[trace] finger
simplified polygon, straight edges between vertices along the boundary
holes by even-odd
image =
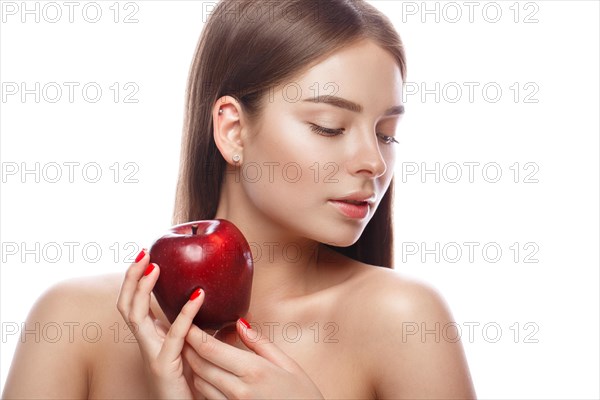
[[[152,290],[160,274],[160,269],[156,263],[149,263],[142,277],[138,282],[137,286],[132,299],[129,317],[135,320],[134,322],[140,322],[147,317],[149,318],[151,295]]]
[[[120,290],[117,302],[117,308],[125,320],[129,323],[128,316],[130,307],[138,282],[143,275],[149,260],[147,249],[142,249],[136,259],[137,261],[131,264],[127,270],[122,284]]]
[[[166,325],[163,321],[157,319],[153,319],[154,325],[157,333],[161,338],[165,339],[170,326]]]
[[[165,314],[161,315],[161,318],[156,317],[155,313],[153,310],[152,302],[156,303],[156,300],[154,294],[151,294],[151,303],[149,311],[149,316],[154,323],[156,331],[160,337],[164,339],[171,325],[164,315]]]
[[[204,385],[209,385],[224,395],[230,394],[231,388],[239,386],[242,383],[237,376],[215,365],[209,361],[204,359],[198,355],[192,347],[188,343],[183,350],[183,356],[187,363],[192,369],[195,378],[199,378]]]
[[[186,336],[186,342],[189,343],[198,355],[225,370],[229,371],[238,376],[243,375],[244,367],[252,362],[251,356],[255,356],[246,351],[237,348],[223,342],[207,334],[194,325],[192,325]]]
[[[250,324],[245,319],[239,318],[236,324],[237,329],[242,341],[249,349],[278,366],[285,369],[290,372],[295,370],[300,366],[284,352],[274,343],[270,341],[268,337],[264,336],[259,332],[252,329]]]
[[[192,324],[195,317],[202,305],[205,297],[205,293],[202,289],[198,288],[192,294],[189,301],[185,304],[169,329],[162,347],[159,354],[158,358],[167,362],[171,362],[179,358],[185,343],[185,338]]]
[[[208,399],[227,400],[228,398],[218,389],[203,379],[199,376],[195,375],[193,378],[193,384],[195,389]]]
[[[219,330],[214,336],[216,338],[222,342],[226,343],[235,347],[241,348],[241,342],[239,338],[235,324],[233,324]]]
[[[207,371],[214,369],[219,369],[221,368],[200,356],[187,342],[182,351],[182,355],[194,373],[195,374],[201,376],[205,379],[208,379],[211,375],[207,374]],[[227,371],[220,369],[224,372]]]
[[[148,315],[150,316],[152,320],[158,320],[155,315],[152,309],[152,307],[150,307],[148,311]],[[152,298],[152,295],[151,296]]]
[[[201,399],[206,400],[204,396],[195,389],[193,381],[194,373],[191,367],[184,356],[183,358],[182,356],[183,375],[186,381],[188,386],[193,393],[193,398],[196,399]]]
[[[160,274],[160,268],[154,263],[150,263],[146,269],[143,276],[139,281],[132,299],[131,306],[128,315],[130,322],[136,324],[138,329],[135,336],[139,343],[147,349],[145,350],[150,350],[149,346],[151,342],[156,346],[155,351],[158,352],[159,341],[157,340],[158,336],[154,322],[149,314],[150,310],[151,292]],[[153,350],[152,354],[157,354]]]

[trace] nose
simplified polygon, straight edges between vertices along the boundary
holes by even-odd
[[[382,176],[387,171],[387,164],[381,153],[380,149],[379,140],[376,134],[371,132],[368,134],[360,135],[360,139],[356,134],[357,139],[354,141],[353,151],[348,164],[349,171],[353,174],[362,174],[374,178]]]

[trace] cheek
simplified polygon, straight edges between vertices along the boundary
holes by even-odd
[[[298,207],[309,206],[317,199],[320,192],[319,188],[325,176],[330,175],[334,168],[332,164],[334,154],[328,154],[326,147],[315,138],[298,122],[276,124],[263,128],[250,143],[246,145],[244,153],[244,164],[241,169],[241,177],[243,181],[244,189],[256,206],[260,208],[271,207],[271,209],[285,207],[294,204]]]
[[[341,190],[349,188],[352,180],[345,168],[347,157],[339,146],[331,144],[328,139],[311,132],[308,128],[298,121],[277,124],[273,123],[259,132],[250,143],[245,143],[244,159],[240,174],[243,187],[251,207],[255,208],[273,221],[300,235],[326,243],[348,246],[358,239],[367,221],[358,222],[345,220],[327,203],[328,199],[341,194]],[[376,180],[377,190],[382,196],[392,177],[395,160],[395,154],[391,148],[382,148],[382,156],[386,163],[386,173]]]
[[[327,231],[331,226],[323,226],[327,220],[326,206],[328,196],[335,192],[334,183],[324,183],[325,178],[332,171],[323,168],[324,157],[311,140],[282,139],[268,143],[262,141],[253,148],[248,157],[254,171],[260,171],[261,175],[259,180],[251,179],[249,172],[242,182],[243,189],[248,199],[248,206],[255,209],[274,223],[286,229],[289,233],[327,243],[335,235]],[[258,174],[253,172],[254,177]]]

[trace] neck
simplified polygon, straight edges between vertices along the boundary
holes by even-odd
[[[251,201],[247,198],[240,184],[225,179],[222,189],[220,202],[214,219],[227,219],[236,225],[244,235],[250,245],[254,261],[254,268],[251,309],[261,309],[269,305],[281,304],[317,291],[319,283],[323,284],[318,266],[320,254],[326,252],[326,248],[316,241],[304,238],[287,230],[270,217],[252,205]]]

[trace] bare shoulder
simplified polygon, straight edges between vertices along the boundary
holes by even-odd
[[[380,330],[394,330],[398,332],[409,330],[416,324],[433,323],[447,324],[452,323],[453,319],[449,306],[441,293],[434,287],[426,283],[404,275],[396,270],[371,265],[356,261],[344,256],[336,260],[339,266],[339,270],[343,271],[343,278],[339,279],[341,291],[339,293],[345,304],[352,302],[351,313],[346,313],[345,317],[357,333],[362,334],[373,329]],[[368,325],[363,322],[368,320]]]
[[[396,270],[380,267],[359,262],[339,253],[327,251],[327,257],[328,265],[333,266],[336,278],[332,279],[342,291],[344,297],[356,299],[357,307],[353,308],[359,317],[362,310],[368,313],[370,320],[383,312],[412,317],[419,315],[423,317],[449,313],[447,305],[441,294],[433,287],[423,282],[405,276]],[[372,314],[372,310],[380,310],[376,315]],[[378,321],[385,324],[385,321]]]
[[[362,264],[357,266],[353,287],[353,295],[358,297],[356,313],[366,326],[357,330],[362,336],[362,357],[377,397],[392,398],[456,398],[467,399],[476,397],[464,352],[449,305],[439,291],[431,285],[405,276],[394,270]]]
[[[114,320],[115,316],[119,316],[116,304],[123,276],[119,274],[107,274],[101,275],[71,278],[56,283],[49,287],[38,299],[32,308],[27,320],[69,320],[77,322],[83,325],[88,324],[88,326],[97,324],[101,326]]]
[[[87,311],[81,307],[92,306],[95,311],[102,311],[103,307],[99,307],[98,300],[109,298],[114,298],[113,306],[115,306],[121,283],[123,279],[123,274],[107,274],[72,278],[61,281],[50,286],[40,297],[37,301],[35,307],[46,308],[54,306],[61,305],[61,307],[56,307],[55,311],[60,312],[60,311],[70,313]]]
[[[4,398],[66,398],[86,398],[92,365],[96,355],[101,350],[106,339],[106,328],[117,315],[116,302],[120,286],[119,274],[69,279],[54,284],[41,294],[32,307],[22,328],[26,335],[22,335],[17,347],[6,382],[3,394]]]
[[[388,312],[399,313],[404,316],[419,317],[424,318],[449,315],[449,308],[441,293],[434,287],[424,282],[407,277],[395,270],[359,263],[357,277],[360,283],[360,289],[365,296],[363,300],[371,306]]]

